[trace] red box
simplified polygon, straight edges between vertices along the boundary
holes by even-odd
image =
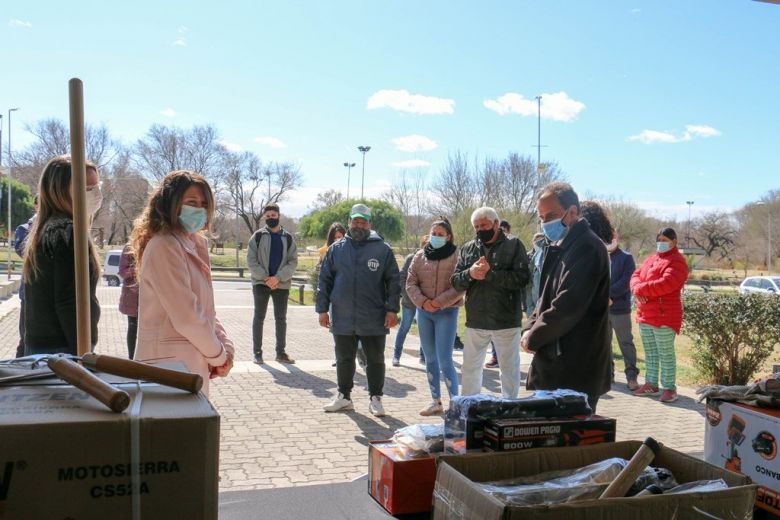
[[[490,420],[485,423],[484,432],[484,450],[489,451],[513,451],[522,449],[552,447],[587,445],[615,441],[616,425],[616,420],[599,416],[579,416],[568,418],[530,419],[506,419]]]
[[[434,456],[412,457],[406,456],[394,441],[373,441],[369,443],[368,492],[376,501],[392,515],[426,512],[432,509],[432,498],[436,474],[436,465]]]

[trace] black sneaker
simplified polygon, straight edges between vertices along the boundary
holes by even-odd
[[[462,341],[459,336],[456,336],[453,347],[454,350],[463,350],[464,346],[463,342]]]
[[[254,358],[254,363],[259,365],[263,365],[264,363],[263,357],[260,355],[256,355]]]
[[[278,362],[288,364],[295,364],[295,360],[289,357],[286,353],[283,353],[279,355],[278,354],[275,360]]]
[[[499,366],[498,361],[496,357],[491,357],[490,361],[484,364],[485,368],[496,368]]]

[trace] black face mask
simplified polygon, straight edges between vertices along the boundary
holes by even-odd
[[[486,243],[493,239],[495,232],[494,228],[489,228],[491,229],[477,231],[477,236],[482,243]]]
[[[266,225],[270,228],[274,228],[278,226],[279,224],[279,219],[277,218],[268,218],[270,219],[266,219]]]

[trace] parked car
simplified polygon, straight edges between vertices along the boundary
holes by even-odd
[[[118,275],[120,259],[123,250],[111,250],[107,252],[104,261],[103,272],[103,276],[108,286],[120,286],[121,281]]]
[[[754,293],[765,294],[780,294],[780,277],[772,276],[756,276],[747,278],[739,285],[739,292],[742,294]]]

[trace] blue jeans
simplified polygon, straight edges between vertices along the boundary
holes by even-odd
[[[451,307],[432,313],[418,308],[417,321],[421,344],[425,356],[427,376],[431,394],[434,400],[439,400],[441,396],[440,381],[440,373],[444,375],[444,380],[450,397],[457,396],[459,387],[457,374],[452,357],[454,340],[457,331],[458,307]]]
[[[413,323],[416,311],[416,307],[410,308],[401,305],[402,313],[401,319],[395,341],[393,358],[398,359],[401,357],[403,346],[407,335]]]

